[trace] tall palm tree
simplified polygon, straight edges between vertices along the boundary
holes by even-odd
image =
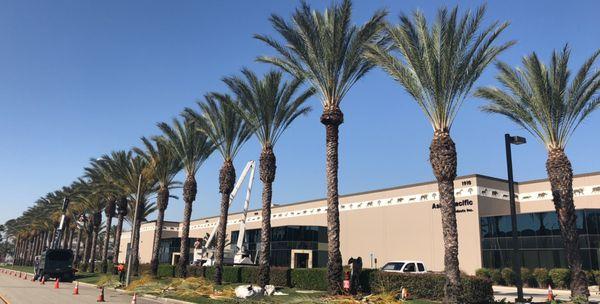
[[[145,216],[155,210],[154,204],[149,203],[149,196],[153,193],[157,191],[157,181],[152,172],[150,164],[146,159],[138,155],[133,155],[132,151],[114,151],[107,155],[103,155],[98,163],[104,167],[105,172],[109,172],[113,179],[112,181],[122,194],[126,196],[130,205],[130,211],[129,216],[134,218],[135,212],[135,206],[138,206],[137,212],[138,216],[137,221],[130,220],[134,232],[131,238],[131,249],[130,253],[132,257],[133,265],[131,265],[134,274],[139,274],[139,237],[141,224],[145,220]]]
[[[573,199],[573,169],[565,151],[568,140],[576,129],[592,112],[600,107],[600,69],[593,70],[594,63],[600,54],[600,50],[596,51],[583,65],[572,79],[569,65],[570,49],[566,45],[561,52],[554,51],[549,65],[542,63],[535,52],[522,59],[523,68],[512,68],[505,63],[498,63],[499,74],[496,78],[504,88],[486,87],[477,89],[476,96],[487,99],[490,103],[483,107],[483,111],[504,115],[525,129],[542,142],[548,153],[546,168],[551,187],[555,207],[560,225],[562,237],[564,241],[567,261],[572,273],[571,280],[571,295],[588,297],[589,293],[585,274],[582,267],[579,251],[575,207]]]
[[[326,155],[328,243],[328,280],[330,293],[339,294],[342,289],[342,259],[340,251],[339,203],[338,198],[338,135],[339,127],[343,122],[343,114],[340,105],[344,97],[351,87],[372,68],[373,64],[362,57],[367,44],[378,41],[380,31],[384,24],[385,11],[378,11],[362,26],[351,25],[352,4],[350,0],[344,0],[340,5],[334,4],[324,12],[313,11],[308,4],[304,3],[293,14],[291,24],[276,14],[271,16],[270,20],[274,28],[283,38],[283,43],[265,35],[255,35],[255,37],[273,48],[280,54],[276,57],[264,56],[258,58],[259,61],[273,64],[300,79],[306,79],[320,96],[323,110],[320,120],[326,129]]]
[[[219,285],[222,283],[223,259],[223,255],[225,244],[225,238],[230,195],[233,189],[236,178],[236,174],[233,162],[235,157],[243,145],[250,137],[252,133],[251,126],[245,122],[232,105],[234,102],[230,96],[221,94],[212,93],[205,96],[205,102],[198,102],[201,112],[199,113],[189,108],[185,108],[184,115],[193,121],[197,128],[207,136],[216,146],[223,159],[223,163],[219,175],[219,190],[221,194],[221,203],[219,223],[217,230],[217,234],[215,260],[215,283]]]
[[[115,265],[119,263],[120,245],[123,223],[125,218],[128,214],[128,204],[127,197],[122,196],[116,201],[116,205],[117,223],[115,233],[114,249],[113,260],[113,264]]]
[[[142,141],[145,149],[134,148],[134,151],[146,159],[150,166],[155,179],[158,181],[158,188],[156,202],[156,206],[158,211],[154,236],[151,263],[151,272],[153,276],[157,276],[159,263],[159,253],[160,243],[164,222],[164,215],[167,208],[170,195],[170,189],[180,184],[174,180],[175,176],[181,169],[181,161],[175,152],[167,142],[159,140],[154,140],[155,143],[151,142],[148,138],[142,137]]]
[[[189,233],[192,209],[196,197],[197,191],[196,173],[207,158],[211,155],[215,148],[213,142],[204,134],[198,131],[192,121],[186,118],[183,123],[176,119],[174,119],[171,126],[165,123],[159,123],[158,126],[164,134],[158,140],[164,142],[171,147],[172,151],[177,157],[186,174],[186,178],[183,186],[184,214],[180,250],[180,258],[177,269],[177,275],[180,277],[187,277],[187,266],[189,263],[189,252],[190,248]]]
[[[228,77],[223,80],[235,95],[239,101],[236,107],[246,122],[251,125],[255,135],[263,147],[260,156],[260,178],[263,184],[262,201],[262,211],[261,244],[259,260],[259,284],[263,287],[269,283],[270,261],[271,221],[272,187],[276,172],[276,157],[273,150],[278,139],[296,118],[309,112],[311,108],[304,105],[307,99],[314,94],[314,90],[310,89],[296,95],[303,81],[296,79],[289,83],[282,80],[282,73],[275,71],[270,71],[261,80],[249,69],[242,69],[243,78],[237,77]]]
[[[457,7],[449,11],[445,7],[439,10],[434,24],[430,26],[422,12],[416,10],[411,17],[402,13],[399,25],[386,25],[385,31],[389,44],[370,45],[365,57],[379,65],[406,89],[423,111],[435,131],[430,147],[430,162],[437,181],[440,198],[445,253],[444,258],[446,276],[445,303],[459,303],[461,292],[460,274],[458,256],[458,239],[455,209],[454,182],[457,172],[457,156],[454,142],[450,135],[451,126],[463,102],[469,94],[471,88],[482,72],[497,55],[513,44],[511,41],[500,45],[494,45],[495,40],[509,24],[495,22],[481,29],[486,7],[482,6],[473,13],[469,11],[460,18]]]

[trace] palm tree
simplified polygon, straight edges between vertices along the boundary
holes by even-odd
[[[159,253],[160,243],[164,222],[164,215],[167,208],[170,195],[169,190],[178,184],[174,179],[176,174],[181,170],[181,160],[167,142],[159,140],[155,140],[155,144],[143,136],[142,140],[145,150],[134,148],[134,151],[146,159],[150,166],[155,178],[158,182],[158,187],[156,203],[158,211],[154,236],[151,264],[151,272],[153,276],[157,276],[159,263]]]
[[[101,157],[99,164],[104,167],[105,172],[109,172],[113,179],[112,181],[122,194],[126,195],[130,204],[129,209],[134,212],[129,213],[131,223],[134,231],[131,238],[131,250],[130,252],[133,263],[132,267],[134,275],[139,273],[139,241],[140,227],[146,216],[155,210],[154,204],[149,203],[149,196],[153,193],[157,191],[157,181],[152,172],[150,164],[146,159],[138,155],[133,155],[132,151],[115,151]],[[138,218],[135,222],[132,217],[135,215],[135,205],[137,205]]]
[[[440,198],[445,253],[444,257],[446,277],[445,303],[460,303],[461,288],[458,255],[458,240],[455,209],[454,184],[457,170],[457,156],[454,142],[450,135],[451,126],[463,102],[468,95],[474,83],[488,64],[500,53],[515,43],[509,42],[496,46],[492,44],[509,24],[495,22],[481,30],[486,6],[482,6],[473,14],[470,10],[460,18],[457,7],[449,11],[445,7],[439,10],[434,24],[430,26],[422,12],[414,11],[412,18],[402,13],[399,26],[386,25],[385,32],[389,43],[370,46],[365,57],[379,65],[406,89],[423,111],[435,131],[430,147],[430,162],[437,181]]]
[[[296,118],[309,112],[311,107],[304,106],[305,101],[314,94],[314,90],[310,89],[303,92],[296,96],[303,81],[296,79],[289,83],[282,80],[282,73],[275,71],[271,71],[266,74],[263,79],[259,79],[253,72],[247,69],[242,69],[243,78],[235,77],[228,77],[223,80],[234,93],[239,101],[236,108],[243,118],[253,129],[255,134],[262,146],[260,158],[260,178],[263,183],[262,206],[261,244],[259,262],[259,284],[263,287],[269,283],[270,261],[272,183],[275,179],[276,169],[276,159],[273,149],[278,139]]]
[[[291,24],[278,15],[271,15],[270,20],[274,28],[283,38],[283,44],[265,35],[255,35],[255,37],[269,45],[280,54],[276,57],[262,56],[257,60],[275,65],[298,78],[307,80],[320,96],[323,110],[320,120],[326,129],[326,149],[328,248],[328,280],[330,293],[340,293],[342,285],[342,259],[340,251],[340,236],[338,190],[338,135],[339,127],[343,122],[343,114],[340,105],[344,97],[351,87],[373,67],[372,63],[364,59],[363,55],[366,45],[379,40],[379,34],[384,24],[385,11],[378,11],[362,26],[351,25],[351,0],[345,0],[339,5],[334,4],[323,13],[311,10],[310,6],[303,2],[293,15]]]
[[[589,294],[586,276],[582,268],[579,250],[575,208],[573,198],[573,169],[565,151],[568,140],[576,129],[592,112],[600,107],[600,98],[597,94],[600,90],[600,69],[592,70],[595,61],[600,54],[600,50],[596,51],[583,65],[572,80],[569,65],[570,49],[566,45],[561,52],[554,51],[549,65],[542,63],[535,52],[522,59],[523,68],[512,68],[504,63],[498,63],[499,74],[496,78],[504,88],[486,87],[477,89],[476,96],[487,99],[490,103],[483,107],[483,111],[504,115],[525,129],[542,142],[548,151],[546,168],[553,195],[553,200],[559,221],[568,264],[571,270],[571,297],[583,296],[587,298]]]
[[[221,205],[219,222],[217,230],[216,250],[215,259],[215,283],[219,285],[222,283],[223,259],[223,255],[225,244],[225,237],[230,195],[233,189],[236,178],[235,169],[233,163],[235,157],[243,145],[250,137],[252,133],[251,126],[245,122],[232,105],[234,102],[230,96],[216,93],[205,95],[206,102],[198,102],[201,112],[198,113],[189,108],[185,108],[184,115],[193,121],[197,128],[202,132],[213,142],[223,158],[223,164],[220,170],[219,179],[219,187],[221,195]]]
[[[173,119],[172,127],[165,123],[159,123],[158,126],[164,134],[156,140],[162,141],[169,145],[179,161],[186,174],[186,178],[183,186],[184,214],[181,239],[180,252],[180,258],[177,269],[177,275],[180,277],[187,277],[187,266],[189,263],[189,252],[190,248],[189,233],[192,209],[196,197],[197,189],[196,174],[198,170],[207,158],[211,155],[215,148],[213,142],[205,135],[197,130],[193,122],[186,118],[182,124],[178,119]]]

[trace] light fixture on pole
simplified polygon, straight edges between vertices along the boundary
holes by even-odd
[[[515,299],[515,303],[525,303],[523,296],[523,287],[521,275],[521,268],[520,253],[518,241],[517,224],[516,210],[515,197],[512,161],[511,144],[517,145],[526,144],[526,139],[519,136],[512,136],[509,134],[505,134],[505,142],[506,156],[508,179],[509,196],[511,220],[512,232],[513,257],[512,262],[512,267],[516,277],[515,284],[517,288],[517,298]]]

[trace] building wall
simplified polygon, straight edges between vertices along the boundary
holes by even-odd
[[[431,271],[442,271],[444,249],[440,209],[434,207],[438,202],[437,184],[433,182],[340,196],[341,251],[344,262],[351,257],[362,256],[365,267],[382,267],[387,261],[409,259],[422,260]],[[482,265],[479,218],[483,216],[505,215],[509,213],[508,186],[504,180],[478,175],[459,177],[455,182],[455,194],[457,202],[461,202],[462,206],[457,206],[457,217],[459,240],[459,259],[461,271],[471,274]],[[326,199],[322,199],[280,206],[274,206],[272,210],[272,226],[300,225],[327,226],[326,215]],[[545,180],[518,183],[515,188],[518,197],[517,204],[517,212],[524,213],[554,210],[549,183]],[[574,183],[575,189],[583,189],[575,196],[576,208],[598,208],[600,201],[600,173],[575,176]],[[149,263],[151,258],[154,222],[144,224],[141,231],[140,257],[141,263]],[[218,220],[217,216],[192,220],[190,230],[190,238],[201,238],[210,233]],[[246,229],[259,229],[261,221],[260,210],[252,210],[247,213]],[[227,228],[229,237],[230,231],[239,230],[242,213],[230,214]],[[163,231],[163,238],[178,237],[181,230],[181,224],[174,223]],[[128,235],[124,232],[121,251],[125,251]],[[377,260],[377,265],[371,265],[371,253]]]

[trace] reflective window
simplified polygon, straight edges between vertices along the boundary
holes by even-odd
[[[564,249],[564,243],[561,236],[559,224],[556,213],[553,211],[549,212],[518,214],[517,219],[517,229],[519,237],[520,255],[522,267],[533,268],[541,267],[548,268],[566,267],[566,261]],[[496,268],[510,267],[512,263],[512,233],[510,216],[497,216],[493,217],[484,217],[480,219],[482,257],[483,267]],[[586,269],[598,269],[600,262],[600,209],[576,210],[576,225],[579,235],[578,243],[581,250],[582,266]]]
[[[393,270],[400,271],[404,265],[405,264],[401,262],[399,263],[395,263],[391,262],[393,263],[388,263],[381,269],[386,270]]]
[[[405,267],[404,272],[415,272],[415,264],[413,263],[408,263]]]

